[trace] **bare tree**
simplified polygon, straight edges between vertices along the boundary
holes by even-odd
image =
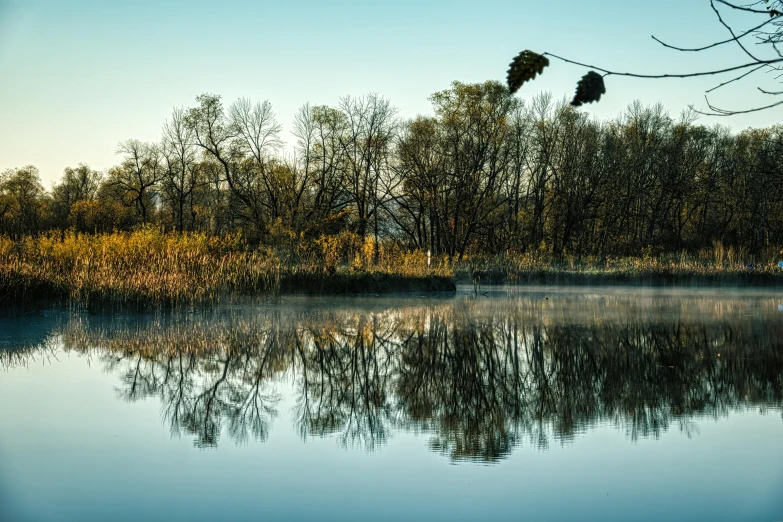
[[[379,205],[384,196],[379,193],[380,180],[388,166],[388,160],[397,124],[395,118],[397,109],[392,106],[389,100],[373,93],[368,95],[356,98],[348,96],[340,100],[339,107],[345,116],[347,125],[341,139],[342,148],[345,155],[345,190],[350,195],[357,214],[357,231],[363,238],[367,233],[368,226],[372,224],[376,245],[376,256],[379,227],[378,218]]]
[[[171,209],[178,232],[183,232],[185,228],[186,205],[190,204],[192,216],[192,199],[194,191],[200,184],[197,165],[197,157],[194,132],[186,123],[184,108],[175,108],[170,119],[164,123],[162,141],[162,153],[165,164],[163,189],[163,193]]]
[[[143,223],[148,223],[150,211],[154,204],[153,200],[155,187],[163,178],[164,174],[160,148],[158,145],[140,141],[135,139],[131,139],[120,143],[117,153],[124,155],[121,165],[110,170],[109,174],[110,182],[127,192]]]
[[[282,215],[281,194],[275,189],[274,170],[272,156],[282,145],[280,134],[282,127],[276,120],[271,104],[267,101],[252,103],[248,98],[241,98],[231,105],[229,112],[233,126],[237,131],[236,144],[243,154],[250,159],[248,168],[241,171],[245,174],[238,183],[243,186],[243,190],[253,199],[256,205],[262,205],[269,210],[272,220]]]
[[[328,224],[345,209],[349,202],[349,197],[344,189],[343,178],[345,170],[346,154],[341,141],[347,125],[346,116],[339,110],[326,106],[311,106],[305,103],[295,116],[293,133],[297,140],[294,158],[299,179],[299,189],[296,194],[297,209],[306,195],[310,200],[304,212],[302,224],[309,229],[319,228],[323,231],[329,229]]]
[[[258,237],[264,233],[267,224],[265,210],[274,209],[274,202],[270,201],[269,181],[271,174],[269,166],[269,156],[280,144],[279,137],[280,127],[275,120],[274,115],[268,102],[253,104],[245,99],[241,99],[232,105],[227,114],[218,95],[204,94],[197,97],[198,106],[188,110],[185,119],[187,126],[193,131],[196,144],[220,165],[232,197],[243,205],[250,214],[244,218],[250,220]]]
[[[253,220],[256,227],[261,227],[261,217],[258,213],[258,209],[247,189],[241,182],[240,166],[243,159],[243,153],[236,139],[240,135],[240,131],[232,120],[226,114],[220,96],[209,94],[202,94],[196,98],[198,106],[188,109],[185,120],[187,125],[194,133],[196,144],[210,157],[215,160],[222,170],[223,179],[227,184],[233,196],[237,198],[249,208],[253,214]]]

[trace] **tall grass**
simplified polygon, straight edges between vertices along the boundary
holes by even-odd
[[[746,253],[724,248],[720,242],[695,254],[686,253],[652,255],[646,252],[637,257],[555,257],[551,255],[538,253],[512,254],[496,256],[471,256],[454,264],[453,269],[458,280],[480,282],[486,284],[509,283],[548,283],[555,282],[570,283],[589,282],[685,283],[756,284],[783,284],[783,273],[777,263],[783,256],[780,249],[770,248],[760,256],[751,256]]]
[[[118,307],[180,306],[219,302],[240,294],[276,298],[281,292],[340,293],[453,290],[455,279],[478,284],[505,283],[656,283],[783,284],[783,273],[777,266],[778,250],[769,250],[764,261],[749,264],[747,253],[725,249],[719,244],[693,255],[688,254],[611,258],[557,258],[544,254],[512,254],[488,257],[475,255],[459,260],[435,256],[429,264],[426,252],[406,249],[391,241],[377,242],[348,233],[311,239],[293,235],[277,240],[274,247],[250,247],[239,234],[213,238],[202,234],[166,234],[153,227],[132,232],[91,235],[72,233],[56,233],[14,241],[0,236],[0,305],[23,305],[38,300],[54,300],[93,308]]]
[[[425,253],[404,251],[393,245],[376,245],[371,241],[359,241],[357,236],[349,234],[306,241],[301,238],[293,245],[285,248],[249,247],[240,235],[212,237],[199,233],[187,234],[166,234],[153,227],[132,232],[100,234],[56,233],[14,241],[0,237],[0,305],[22,304],[37,300],[57,300],[92,307],[127,307],[174,306],[213,303],[235,296],[246,295],[276,297],[283,291],[306,292],[350,292],[403,290],[412,288],[403,283],[435,277],[449,278],[449,270],[444,263],[428,269]]]
[[[200,234],[166,235],[151,228],[134,232],[93,235],[71,233],[46,235],[35,238],[29,237],[17,242],[0,239],[0,301],[12,304],[37,299],[57,299],[92,306],[134,306],[191,304],[216,301],[225,296],[238,293],[274,293],[279,287],[279,261],[266,250],[247,250],[238,236],[210,237]]]

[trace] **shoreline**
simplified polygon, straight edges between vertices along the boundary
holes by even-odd
[[[187,299],[180,296],[176,299],[170,299],[165,296],[139,295],[131,296],[121,295],[117,289],[103,288],[96,292],[81,293],[58,282],[23,277],[15,278],[16,285],[10,287],[8,278],[0,278],[0,309],[5,311],[17,309],[26,310],[44,307],[68,308],[72,307],[90,310],[142,310],[146,309],[212,306],[238,298],[265,298],[271,300],[286,296],[368,296],[372,295],[455,294],[459,286],[479,288],[536,286],[556,288],[565,287],[606,286],[640,288],[723,288],[774,289],[783,288],[783,273],[760,271],[754,272],[718,271],[706,274],[693,272],[657,272],[635,273],[550,271],[539,270],[509,275],[497,273],[478,277],[475,282],[463,273],[453,277],[437,275],[414,276],[380,272],[338,272],[333,274],[293,273],[281,274],[273,293],[267,290],[248,291],[248,289],[223,292],[199,299]]]
[[[739,272],[730,270],[702,273],[695,271],[654,271],[637,273],[609,271],[603,272],[594,272],[533,270],[528,272],[509,274],[489,274],[479,278],[477,282],[481,286],[493,286],[508,285],[512,286],[533,285],[567,286],[614,285],[637,287],[690,287],[694,286],[723,288],[736,287],[759,288],[783,288],[783,272],[753,271]],[[458,284],[474,284],[473,279],[463,274],[455,279]]]
[[[150,228],[126,234],[83,235],[74,233],[44,235],[15,242],[0,237],[0,308],[30,308],[42,303],[92,310],[203,307],[242,297],[275,300],[284,295],[372,295],[442,293],[455,293],[457,283],[486,287],[497,285],[549,285],[553,286],[618,285],[633,287],[750,287],[783,288],[783,272],[772,259],[756,264],[746,264],[735,256],[687,256],[631,257],[600,259],[559,258],[524,255],[484,257],[474,255],[458,260],[443,256],[430,260],[422,250],[403,250],[399,245],[366,243],[355,248],[342,247],[324,238],[284,248],[272,245],[252,247],[232,236],[212,237],[201,234],[165,234]]]
[[[5,278],[0,277],[0,311],[26,310],[51,307],[58,308],[81,308],[91,311],[105,311],[142,310],[165,308],[209,307],[243,298],[275,300],[285,296],[345,296],[441,294],[454,295],[457,290],[456,281],[451,277],[434,275],[422,276],[412,276],[377,272],[339,273],[329,275],[306,273],[281,275],[272,290],[263,288],[226,290],[213,293],[207,296],[185,295],[176,296],[140,294],[130,295],[124,294],[120,288],[112,287],[85,291],[53,281],[18,277],[11,286]]]
[[[434,275],[416,276],[410,276],[380,272],[363,272],[351,273],[339,272],[332,275],[323,275],[310,273],[285,276],[280,279],[280,295],[355,295],[409,293],[451,293],[456,292],[456,280],[452,277]]]

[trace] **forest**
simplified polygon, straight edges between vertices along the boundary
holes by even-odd
[[[227,106],[218,95],[201,94],[193,107],[174,109],[156,144],[130,139],[118,144],[119,163],[103,174],[84,164],[66,168],[60,180],[47,192],[34,165],[7,170],[0,177],[0,233],[14,240],[48,231],[70,230],[90,234],[132,230],[145,225],[176,232],[200,232],[212,237],[240,233],[252,245],[268,245],[347,234],[457,258],[505,253],[546,253],[552,256],[636,256],[699,251],[720,244],[751,258],[775,257],[783,238],[783,126],[734,132],[725,127],[704,124],[687,111],[674,119],[662,106],[634,103],[614,119],[599,121],[546,93],[526,100],[512,95],[501,83],[466,84],[454,82],[449,89],[430,95],[434,115],[403,121],[391,101],[377,94],[341,98],[335,106],[302,106],[295,116],[293,150],[284,146],[283,132],[270,103],[240,99]]]
[[[294,119],[295,147],[288,147],[270,103],[240,99],[226,106],[218,95],[202,94],[191,108],[174,108],[156,144],[130,139],[118,144],[119,164],[101,173],[84,164],[66,168],[61,179],[47,192],[34,165],[11,169],[0,175],[0,305],[42,298],[110,306],[214,302],[228,295],[277,295],[284,293],[383,293],[391,291],[453,291],[456,282],[521,283],[783,284],[778,262],[783,255],[783,126],[740,131],[701,124],[690,110],[673,119],[663,107],[635,102],[613,120],[601,121],[546,93],[527,99],[513,96],[505,85],[492,81],[479,84],[453,83],[449,89],[430,95],[434,115],[404,120],[389,100],[377,94],[341,98],[334,107],[302,105]]]

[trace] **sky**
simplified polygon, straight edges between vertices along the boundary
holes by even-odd
[[[646,73],[692,72],[744,62],[740,49],[726,47],[703,53],[683,53],[664,48],[649,37],[653,34],[674,45],[699,46],[728,36],[710,9],[708,0],[604,1],[452,0],[363,0],[216,1],[138,0],[0,0],[0,171],[29,164],[37,166],[47,188],[60,178],[65,167],[85,163],[101,171],[118,163],[117,144],[126,139],[158,141],[162,126],[174,107],[194,105],[197,94],[219,93],[227,104],[240,97],[270,101],[289,141],[294,113],[303,103],[335,105],[342,96],[376,92],[390,99],[403,118],[432,113],[428,95],[448,88],[452,82],[504,81],[509,61],[522,49],[552,53],[608,69]],[[704,108],[703,91],[717,83],[716,78],[681,80],[641,80],[613,76],[606,79],[607,93],[600,103],[583,108],[599,120],[617,116],[635,99],[648,104],[662,102],[674,117],[690,104]],[[516,93],[524,99],[548,90],[558,97],[572,97],[576,81],[588,70],[553,60],[543,75]],[[745,108],[751,103],[770,103],[756,89],[757,84],[780,91],[768,74],[761,84],[752,79],[720,89],[713,100],[728,108]],[[759,113],[720,119],[702,117],[701,123],[730,125],[734,130],[776,124],[783,115],[783,107]],[[748,27],[759,19],[728,17],[740,27]]]

